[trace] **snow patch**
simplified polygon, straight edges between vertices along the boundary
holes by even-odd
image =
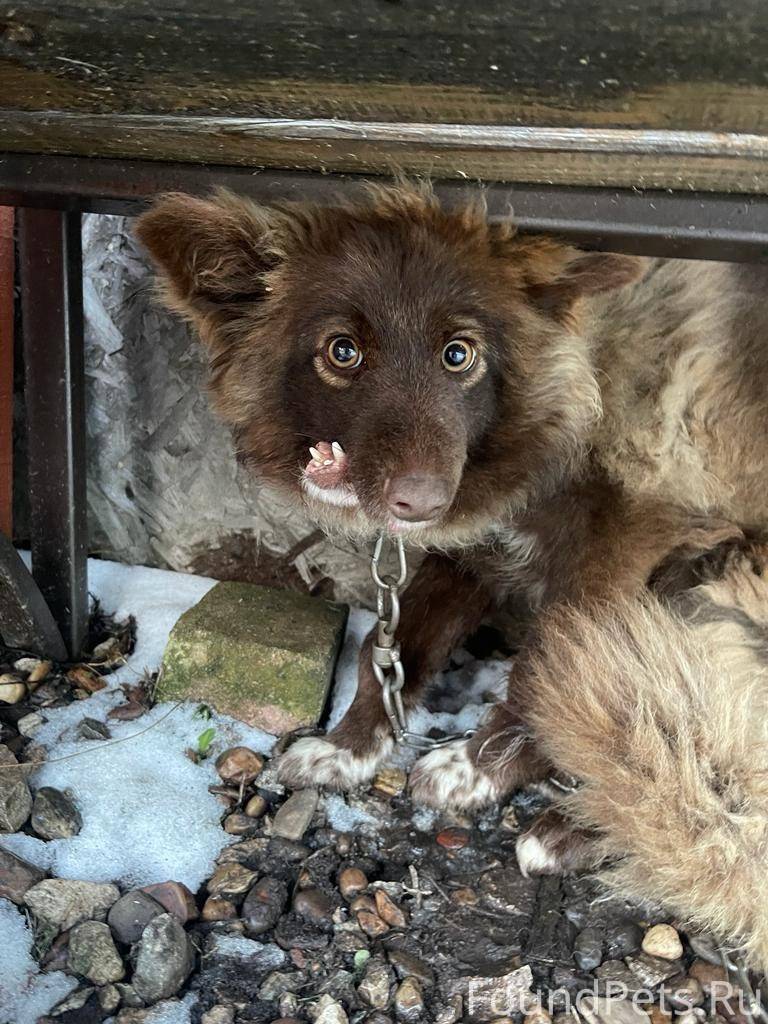
[[[380,821],[363,809],[349,804],[341,794],[334,793],[326,796],[325,803],[325,810],[327,821],[331,828],[341,832],[353,832],[360,831],[375,832],[380,826]]]
[[[33,934],[19,910],[8,900],[0,898],[0,1021],[7,1021],[13,1024],[34,1024],[51,1009],[77,987],[77,981],[61,972],[40,974],[37,964],[31,955]],[[166,1024],[176,1024],[170,1021]]]

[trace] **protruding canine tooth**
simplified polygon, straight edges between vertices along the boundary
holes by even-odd
[[[313,460],[321,465],[324,464],[324,459],[322,455],[316,447],[310,446],[309,450]]]
[[[334,464],[334,460],[332,459],[327,459],[323,461],[323,465],[327,467],[328,466],[330,466]]]
[[[337,441],[333,441],[331,446],[334,455],[337,459],[345,455],[344,451],[341,445]]]

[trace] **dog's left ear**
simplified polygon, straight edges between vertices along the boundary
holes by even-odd
[[[570,318],[576,304],[581,298],[617,289],[638,279],[645,271],[648,263],[644,258],[603,252],[586,252],[545,237],[517,237],[512,242],[512,252],[522,274],[522,284],[529,301],[537,308],[562,323]]]

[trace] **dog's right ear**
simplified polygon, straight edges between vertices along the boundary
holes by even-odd
[[[225,309],[259,302],[265,295],[264,275],[280,260],[274,248],[269,211],[222,189],[206,200],[179,193],[167,194],[158,198],[151,208],[138,218],[135,227],[136,236],[148,251],[160,275],[167,305],[196,322],[200,328],[212,315],[221,314]]]

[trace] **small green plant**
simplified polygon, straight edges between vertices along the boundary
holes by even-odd
[[[371,955],[367,949],[360,949],[355,952],[353,961],[355,972],[359,975],[362,973]]]
[[[212,727],[210,727],[199,735],[197,743],[197,752],[200,758],[204,758],[208,756],[209,751],[215,736],[216,730]]]

